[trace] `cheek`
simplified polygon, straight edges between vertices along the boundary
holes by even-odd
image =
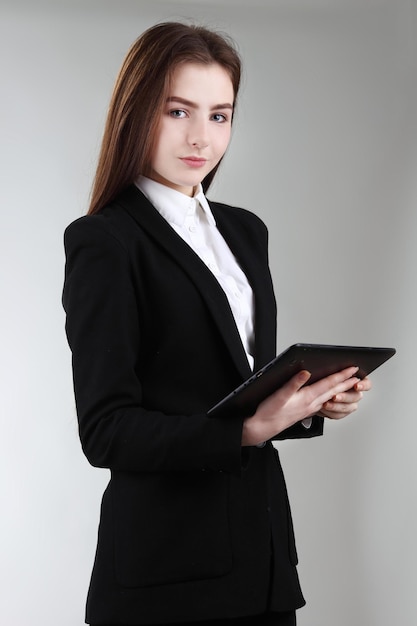
[[[175,134],[174,130],[171,126],[166,119],[163,119],[160,124],[159,128],[156,134],[155,149],[155,153],[163,154],[169,146],[173,143]]]
[[[231,133],[229,129],[223,133],[217,138],[216,147],[217,152],[221,157],[225,152],[230,142],[231,137]]]
[[[225,153],[230,142],[230,132],[226,133],[225,133],[220,143],[220,150],[223,156],[224,152]]]
[[[166,160],[170,152],[170,148],[172,148],[173,142],[171,136],[172,135],[167,128],[162,125],[157,136],[155,144],[154,143],[153,154],[151,160],[152,167],[157,168],[162,166]]]

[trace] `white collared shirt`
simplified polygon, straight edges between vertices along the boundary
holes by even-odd
[[[181,238],[189,245],[211,271],[226,294],[251,370],[254,363],[254,299],[252,289],[247,278],[217,227],[216,222],[200,184],[193,198],[171,188],[145,177],[139,176],[136,185]]]

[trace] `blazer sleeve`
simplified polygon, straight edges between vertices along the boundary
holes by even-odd
[[[324,419],[319,416],[313,416],[312,421],[310,428],[305,428],[301,422],[297,423],[273,437],[273,440],[298,439],[301,438],[310,438],[323,435],[324,426]]]
[[[64,237],[66,260],[63,305],[66,312],[66,333],[72,353],[74,387],[80,437],[84,453],[92,465],[123,471],[168,471],[209,470],[239,473],[241,469],[241,447],[242,419],[224,420],[208,418],[206,414],[172,415],[145,409],[142,405],[142,386],[138,374],[137,362],[141,347],[141,335],[147,330],[142,328],[135,293],[129,256],[122,239],[105,227],[105,220],[98,216],[88,216],[75,221],[66,229]]]

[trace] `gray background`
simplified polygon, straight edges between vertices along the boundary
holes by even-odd
[[[300,0],[211,2],[0,0],[1,242],[1,506],[0,622],[8,626],[77,626],[83,623],[84,602],[94,554],[100,498],[109,473],[91,468],[81,453],[76,426],[69,353],[64,334],[64,317],[60,302],[63,273],[62,233],[66,225],[85,211],[108,101],[117,71],[130,44],[147,26],[165,19],[189,17],[229,32],[238,41],[245,64],[245,77],[232,145],[210,197],[253,209],[270,228],[271,264],[279,306],[279,350],[296,341],[395,346],[399,354],[373,376],[374,391],[366,397],[358,414],[340,424],[327,423],[325,438],[280,444],[293,508],[300,558],[300,574],[308,604],[299,613],[299,626],[410,626],[416,623],[416,469],[415,366],[417,301],[416,290],[417,10],[412,0]]]

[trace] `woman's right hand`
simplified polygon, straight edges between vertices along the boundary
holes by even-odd
[[[242,446],[254,446],[270,439],[296,423],[319,412],[325,403],[331,400],[334,396],[349,390],[360,381],[355,375],[358,370],[358,367],[350,367],[322,379],[310,385],[305,386],[311,375],[308,371],[304,370],[296,374],[284,385],[264,400],[258,407],[254,415],[244,420],[242,435]]]

